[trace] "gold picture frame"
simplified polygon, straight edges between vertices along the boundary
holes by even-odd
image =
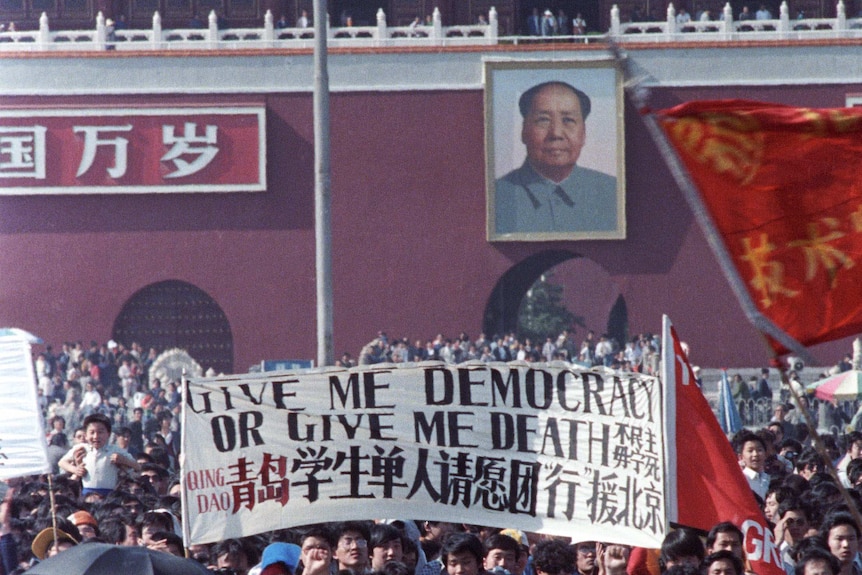
[[[584,61],[489,61],[484,62],[487,238],[491,242],[522,241],[618,240],[626,238],[624,104],[622,71],[613,59]],[[581,132],[577,125],[578,112],[581,116]],[[584,120],[582,107],[588,111]]]

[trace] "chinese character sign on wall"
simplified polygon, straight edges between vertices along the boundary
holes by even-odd
[[[665,468],[661,390],[657,379],[637,374],[620,374],[500,363],[453,366],[438,365],[377,369],[332,369],[308,373],[281,373],[191,380],[186,391],[183,428],[184,525],[188,542],[207,542],[316,522],[389,517],[440,520],[507,527],[657,547],[667,529],[664,487]]]
[[[76,109],[32,109],[0,111],[0,194],[11,195],[38,194],[261,191],[266,189],[265,109],[261,107],[202,107],[198,108]]]

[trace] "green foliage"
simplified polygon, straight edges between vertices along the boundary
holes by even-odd
[[[549,273],[541,276],[530,288],[521,303],[518,319],[519,335],[521,339],[529,338],[539,347],[548,335],[554,338],[564,329],[569,328],[576,324],[584,326],[584,317],[577,317],[567,309],[562,300],[563,287],[552,282],[553,275]]]

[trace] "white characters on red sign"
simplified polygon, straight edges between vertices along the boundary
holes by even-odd
[[[127,168],[127,162],[128,138],[118,137],[100,139],[100,132],[128,132],[132,130],[132,125],[128,124],[120,126],[73,126],[73,132],[84,134],[84,149],[76,177],[82,176],[91,168],[96,156],[97,150],[100,146],[113,146],[114,162],[113,167],[107,169],[108,174],[115,180],[124,176]]]
[[[744,548],[746,555],[750,561],[758,561],[767,563],[771,563],[779,568],[783,569],[783,564],[780,556],[780,552],[773,539],[772,532],[753,519],[749,519],[744,521],[741,527],[744,537]]]
[[[30,127],[0,127],[0,178],[17,178],[22,177],[40,179],[45,179],[45,136],[47,128],[40,126]]]
[[[161,159],[162,162],[172,161],[177,171],[166,174],[164,178],[177,178],[191,175],[205,168],[214,158],[219,150],[217,146],[217,125],[206,125],[204,136],[197,136],[197,123],[187,122],[184,125],[184,132],[182,136],[174,136],[175,125],[162,125],[163,143],[172,146]],[[195,155],[198,156],[189,162],[180,157],[186,155]]]

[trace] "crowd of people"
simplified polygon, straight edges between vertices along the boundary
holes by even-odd
[[[650,333],[644,333],[631,337],[623,346],[610,334],[597,335],[591,329],[579,343],[572,332],[565,328],[556,337],[548,335],[543,342],[535,342],[527,337],[519,337],[515,332],[489,337],[484,333],[473,339],[463,331],[455,339],[438,334],[432,339],[391,338],[384,332],[379,332],[377,337],[363,347],[356,361],[348,351],[336,363],[341,366],[366,365],[385,362],[394,363],[429,361],[443,361],[447,363],[460,363],[466,361],[526,361],[530,362],[547,361],[563,361],[587,368],[599,366],[654,375],[658,374],[661,345],[658,336]]]
[[[181,534],[181,485],[179,477],[179,394],[175,382],[148,381],[147,372],[158,352],[111,341],[104,344],[66,343],[56,355],[50,345],[35,358],[38,393],[45,415],[52,475],[7,480],[0,506],[0,574],[12,575],[72,547],[96,541],[117,545],[143,546],[196,561],[223,575],[619,575],[742,575],[751,572],[739,525],[718,522],[708,534],[681,527],[668,534],[660,550],[644,550],[621,544],[521,532],[517,529],[408,519],[317,524],[185,548]],[[809,433],[786,418],[785,404],[778,400],[774,420],[760,430],[742,430],[733,439],[740,465],[771,527],[787,572],[802,575],[861,575],[862,561],[858,552],[859,528],[851,511],[862,506],[862,433],[848,433],[840,444],[824,436],[826,450],[816,451]],[[441,335],[424,341],[392,338],[382,331],[359,355],[359,363],[438,360],[454,363],[470,359],[493,361],[570,361],[587,366],[601,366],[657,372],[661,341],[650,333],[638,335],[621,347],[610,336],[590,333],[578,344],[567,330],[537,346],[512,334],[472,340],[465,332],[450,340]],[[353,358],[346,353],[340,363],[350,367]],[[826,472],[832,460],[838,477]]]

